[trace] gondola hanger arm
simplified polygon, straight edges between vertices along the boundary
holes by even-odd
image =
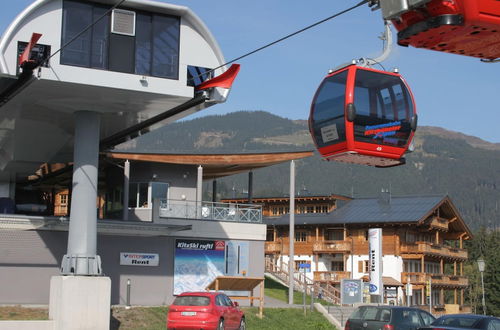
[[[370,67],[379,64],[387,59],[392,51],[393,47],[393,40],[391,26],[391,22],[385,19],[384,24],[384,28],[385,26],[384,32],[380,38],[384,41],[384,45],[382,54],[376,58],[372,59],[373,58],[362,58],[357,61],[357,65],[365,67]]]

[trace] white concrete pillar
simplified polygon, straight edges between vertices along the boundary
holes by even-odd
[[[124,164],[124,171],[123,192],[123,212],[122,214],[123,220],[127,221],[129,216],[128,208],[129,196],[130,171],[130,164],[129,160],[126,160]]]
[[[74,157],[71,205],[67,252],[62,261],[61,271],[62,275],[98,275],[102,274],[100,258],[96,253],[97,227],[97,192],[99,149],[100,123],[100,116],[97,112],[85,111],[80,111],[75,113]]]
[[[196,199],[197,219],[201,219],[202,198],[202,194],[203,174],[203,168],[200,164],[197,171],[197,182]]]

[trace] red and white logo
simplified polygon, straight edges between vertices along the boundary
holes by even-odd
[[[224,250],[225,248],[225,241],[215,241],[215,250]]]

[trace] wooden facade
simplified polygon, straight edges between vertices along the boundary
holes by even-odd
[[[397,303],[406,303],[406,283],[412,284],[413,296],[410,301],[412,305],[428,305],[426,287],[431,280],[434,312],[438,313],[443,312],[446,304],[458,304],[463,311],[467,311],[464,301],[464,291],[468,286],[468,280],[463,271],[464,262],[469,258],[467,252],[463,247],[463,242],[472,235],[448,197],[445,197],[422,218],[410,223],[387,222],[373,223],[329,223],[325,220],[330,214],[325,214],[322,221],[314,222],[314,218],[308,218],[306,223],[296,220],[294,243],[295,263],[303,263],[306,258],[311,264],[311,276],[316,281],[338,285],[343,278],[361,278],[368,279],[368,237],[367,232],[369,228],[383,228],[382,250],[384,267],[400,267],[401,271],[391,277],[400,282],[402,297]],[[289,250],[289,224],[270,220],[268,224],[267,241],[265,247],[266,258],[276,263],[288,260]]]
[[[327,196],[297,196],[295,200],[295,214],[328,213],[334,211],[338,205],[338,201],[347,201],[352,199],[352,198],[340,195],[331,195]],[[284,215],[289,213],[289,205],[290,201],[289,197],[258,197],[250,199],[252,200],[250,201],[246,198],[221,199],[221,202],[232,203],[249,203],[261,205],[262,207],[263,216],[268,217]]]

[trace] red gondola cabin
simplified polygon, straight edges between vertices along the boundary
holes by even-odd
[[[392,21],[398,31],[398,44],[405,46],[411,45],[415,47],[481,58],[487,60],[494,60],[500,57],[500,1],[496,0],[431,0],[423,5],[411,9]]]
[[[417,125],[417,118],[412,94],[405,82],[399,74],[361,67],[354,65],[350,65],[332,73],[325,78],[316,93],[313,100],[309,120],[309,129],[318,150],[322,156],[329,160],[382,167],[396,166],[404,163],[403,155],[407,150],[412,139]]]

